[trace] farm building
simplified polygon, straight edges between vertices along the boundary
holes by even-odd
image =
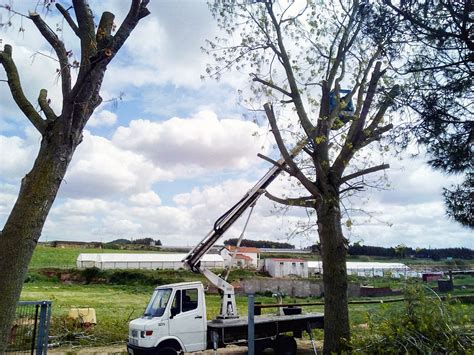
[[[278,277],[295,276],[304,278],[308,278],[308,264],[305,260],[301,259],[272,258],[267,258],[269,259],[265,259],[264,270],[268,272],[272,277]]]
[[[101,269],[178,269],[183,268],[183,260],[187,254],[165,253],[130,254],[126,253],[105,253],[95,254],[83,253],[77,257],[76,264],[79,269],[94,267]],[[204,267],[212,269],[217,268],[221,269],[224,268],[224,260],[219,254],[205,254],[200,264]]]
[[[387,276],[396,278],[405,277],[419,277],[420,275],[418,272],[412,271],[409,267],[404,264],[400,263],[369,262],[368,262],[347,262],[346,265],[348,275],[352,275],[366,277],[377,277]],[[323,274],[322,261],[308,261],[308,267],[309,275]]]
[[[248,267],[257,268],[260,257],[260,249],[253,247],[238,247],[236,255],[234,265],[242,267]],[[227,246],[221,249],[220,254],[224,260],[226,266],[229,265],[232,259],[232,256],[237,247],[233,246]]]

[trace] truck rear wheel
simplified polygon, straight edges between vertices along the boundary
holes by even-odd
[[[282,335],[284,336],[280,336],[275,340],[274,351],[276,355],[294,355],[296,354],[297,346],[295,339],[293,337]]]

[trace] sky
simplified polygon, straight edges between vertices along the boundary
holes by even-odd
[[[204,0],[165,0],[150,2],[151,15],[142,20],[108,68],[101,92],[104,102],[95,112],[85,129],[83,142],[78,147],[43,230],[40,241],[66,240],[107,242],[116,239],[150,237],[172,246],[194,246],[207,234],[216,219],[225,212],[271,167],[256,156],[260,153],[279,159],[264,116],[251,120],[245,108],[239,104],[238,91],[249,91],[249,76],[235,72],[224,75],[220,81],[201,79],[207,63],[213,61],[200,50],[206,39],[211,39],[219,32]],[[385,158],[392,168],[385,173],[391,186],[383,190],[366,190],[350,206],[366,211],[352,213],[353,227],[343,230],[351,242],[388,247],[403,244],[412,247],[474,247],[472,232],[445,217],[441,188],[457,180],[427,167],[423,153],[414,158],[408,153]],[[15,105],[5,82],[0,81],[0,224],[3,225],[15,201],[22,177],[30,170],[37,154],[41,137]],[[20,73],[25,93],[31,102],[35,102],[41,88],[47,88],[53,109],[59,110],[61,100],[55,62],[47,56],[53,55],[46,42],[28,20],[14,16],[11,27],[0,28],[0,43],[13,45],[13,56]],[[316,230],[302,235],[292,235],[295,225],[308,220],[305,211],[296,207],[282,214],[272,202],[263,197],[259,200],[245,233],[245,238],[289,242],[300,248],[317,242]],[[41,6],[36,9],[59,34],[75,55],[79,55],[78,41],[56,11],[48,12]],[[116,15],[119,24],[128,10],[124,1],[91,1],[96,17],[106,9]],[[24,13],[35,10],[38,1],[12,1],[15,10]],[[276,195],[285,193],[289,181],[283,176],[268,189]],[[242,233],[244,217],[221,239],[236,238]],[[0,8],[0,23],[8,20],[8,14]],[[2,68],[0,79],[6,79]]]

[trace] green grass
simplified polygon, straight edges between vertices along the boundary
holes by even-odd
[[[58,248],[42,245],[38,245],[35,250],[29,267],[30,269],[47,268],[75,268],[77,257],[82,253],[151,253],[154,251],[140,250],[131,250],[109,249],[81,248],[64,248],[58,247]]]
[[[91,345],[104,345],[126,340],[128,332],[128,322],[142,314],[154,287],[145,285],[134,279],[122,285],[96,284],[65,284],[53,279],[49,280],[40,274],[40,269],[47,268],[74,269],[77,257],[81,253],[132,253],[138,251],[128,250],[68,248],[55,248],[41,245],[36,248],[30,267],[30,275],[29,282],[24,284],[21,300],[53,300],[53,322],[50,335],[64,335],[69,326],[66,317],[70,309],[76,307],[85,308],[90,307],[96,310],[98,324],[92,330],[72,329],[72,333],[83,333],[79,340],[73,335],[64,338],[76,344]],[[368,315],[374,314],[382,309],[397,310],[403,307],[403,303],[358,304],[350,305],[350,321],[355,330],[367,323]],[[169,282],[175,280],[196,281],[204,281],[203,276],[183,270],[157,270],[155,271],[139,271],[145,273],[152,273],[159,279]],[[387,286],[395,289],[405,287],[406,280],[379,278],[354,278],[350,280],[374,286]],[[453,295],[474,294],[474,277],[457,275],[454,279],[455,290]],[[212,319],[218,314],[220,305],[220,296],[211,294],[206,296],[207,312],[208,319]],[[260,276],[257,272],[246,270],[234,270],[230,275],[230,280]],[[465,313],[474,324],[474,304],[458,304],[460,311]],[[241,315],[247,315],[247,297],[237,296],[237,308]],[[284,297],[284,303],[297,303],[320,301],[314,298],[298,299]],[[275,298],[257,294],[255,302],[268,303],[276,303]],[[304,312],[323,312],[323,306],[306,306]],[[276,308],[261,309],[263,314],[276,313]],[[322,339],[322,331],[316,331],[316,338]],[[427,284],[431,287],[437,286],[436,282]],[[106,276],[115,271],[106,271]]]

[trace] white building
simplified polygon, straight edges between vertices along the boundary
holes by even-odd
[[[260,257],[260,249],[253,247],[238,247],[236,255],[234,265],[242,267],[248,267],[257,268]],[[224,260],[225,265],[228,266],[231,262],[233,253],[235,252],[236,248],[235,246],[227,246],[221,249],[220,254]]]
[[[187,254],[183,253],[148,253],[144,254],[114,253],[104,253],[96,254],[82,253],[77,257],[76,264],[79,269],[94,267],[101,269],[179,269],[184,267],[182,261]],[[205,254],[201,261],[201,266],[212,269],[224,269],[224,260],[219,254]]]
[[[352,275],[364,277],[392,277],[396,278],[405,277],[420,277],[419,272],[413,271],[407,266],[401,263],[368,262],[352,262],[348,261],[346,264],[348,275]],[[308,270],[310,275],[324,274],[323,273],[322,261],[308,261]]]
[[[308,278],[308,264],[305,260],[301,259],[295,259],[273,258],[265,259],[264,268],[272,277],[281,278],[279,277],[295,276],[304,278]]]

